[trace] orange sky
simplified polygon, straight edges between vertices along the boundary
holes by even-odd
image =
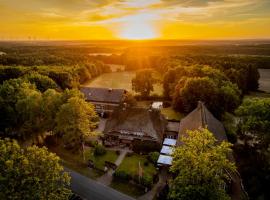
[[[91,39],[215,39],[264,38],[270,38],[270,0],[0,0],[0,39],[26,39],[30,38],[41,39],[82,39],[86,40]]]

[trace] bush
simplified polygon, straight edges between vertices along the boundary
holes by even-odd
[[[95,147],[97,145],[97,141],[90,140],[86,140],[85,143],[86,146]]]
[[[120,170],[116,170],[113,175],[114,178],[125,181],[129,181],[131,179],[131,175],[125,171]]]
[[[154,164],[157,162],[159,156],[159,152],[152,152],[148,154],[147,159]]]
[[[134,153],[133,152],[129,152],[125,155],[128,157],[130,157],[134,155]]]
[[[160,144],[156,143],[157,142],[145,141],[134,141],[133,143],[133,147],[132,147],[134,152],[139,153],[143,153],[147,154],[147,153],[155,151],[159,151],[161,147]]]
[[[149,162],[148,161],[144,161],[144,166],[148,166],[149,164]]]
[[[116,150],[116,154],[119,155],[120,155],[120,151],[118,150]]]
[[[95,146],[94,151],[94,155],[96,156],[100,156],[106,154],[106,150],[104,146],[99,144]]]
[[[133,179],[135,183],[136,183],[148,188],[151,188],[153,184],[153,178],[151,176],[147,175],[143,175],[143,176],[139,178],[139,177],[138,175],[134,175]]]

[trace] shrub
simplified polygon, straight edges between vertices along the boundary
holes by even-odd
[[[129,152],[125,155],[128,157],[130,157],[134,155],[134,153],[133,152]]]
[[[104,146],[99,144],[95,146],[94,151],[94,155],[96,156],[100,156],[106,154],[106,150]]]
[[[145,141],[134,141],[133,143],[133,147],[132,147],[134,152],[139,153],[147,153],[155,151],[159,151],[161,147],[160,144],[156,143],[157,142]]]
[[[159,152],[150,152],[147,157],[148,160],[154,164],[157,162],[159,156]]]
[[[120,155],[120,151],[118,150],[116,150],[116,154],[119,155]]]
[[[151,188],[153,184],[153,178],[149,175],[144,175],[139,178],[139,177],[138,175],[134,175],[133,179],[135,183],[136,183],[148,188]]]
[[[131,179],[131,175],[125,171],[120,170],[116,170],[113,175],[114,178],[125,181],[129,181]]]
[[[144,161],[144,166],[148,166],[149,164],[149,162],[148,161]]]

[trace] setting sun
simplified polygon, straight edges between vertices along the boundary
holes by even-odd
[[[120,33],[120,37],[126,39],[137,40],[152,39],[157,37],[157,35],[155,32],[154,28],[150,24],[143,22],[132,22],[132,24],[127,25],[124,30]]]

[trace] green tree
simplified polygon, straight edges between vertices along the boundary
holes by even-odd
[[[0,199],[11,200],[34,200],[38,199],[43,200],[58,200],[67,199],[70,194],[70,190],[68,189],[70,178],[66,172],[63,172],[63,167],[59,164],[60,160],[55,154],[49,153],[45,147],[41,148],[34,146],[23,149],[20,147],[16,141],[7,139],[0,140]]]
[[[205,129],[199,129],[201,130],[187,131],[187,134],[180,139],[183,144],[175,149],[173,155],[173,162],[170,169],[176,176],[172,182],[169,194],[169,199],[186,200],[186,199],[193,200],[206,200],[204,199],[213,200],[219,199],[221,200],[230,199],[225,191],[224,186],[229,177],[227,172],[233,172],[235,168],[234,164],[228,160],[228,154],[231,153],[231,144],[227,142],[223,142],[218,144],[212,133]]]
[[[203,101],[207,106],[215,115],[216,117],[220,117],[223,112],[226,111],[232,112],[240,103],[240,92],[236,85],[228,81],[221,81],[219,82],[212,78],[208,77],[197,77],[191,78],[187,77],[183,77],[178,83],[175,89],[175,92],[173,98],[173,105],[176,110],[187,112],[191,112],[197,105],[197,101]]]
[[[56,83],[50,78],[48,76],[42,75],[38,73],[34,72],[31,73],[24,76],[24,79],[30,82],[31,83],[36,85],[37,89],[41,91],[41,92],[45,92],[48,89],[56,89],[58,87]]]
[[[17,102],[22,99],[27,98],[29,91],[36,91],[35,86],[21,79],[11,79],[7,81],[6,81],[1,85],[0,86],[0,114],[1,112],[0,119],[0,130],[4,132],[7,131],[13,132],[12,131],[19,125],[18,120],[19,122],[19,117],[17,113],[16,106]]]
[[[93,131],[97,124],[98,118],[95,112],[93,105],[78,97],[72,97],[66,103],[61,106],[59,111],[56,117],[56,131],[62,136],[64,144],[69,148],[79,149],[83,144],[85,142],[85,138],[93,133]]]
[[[256,141],[260,143],[262,145],[268,147],[270,140],[270,98],[245,98],[242,104],[236,111],[237,116],[240,117],[240,122],[239,124],[240,130],[245,139]]]
[[[147,97],[151,94],[149,93],[154,90],[153,85],[155,82],[155,81],[152,75],[152,70],[146,69],[147,70],[142,70],[137,72],[135,78],[132,79],[132,88],[135,92],[139,92],[140,93],[142,97]]]

